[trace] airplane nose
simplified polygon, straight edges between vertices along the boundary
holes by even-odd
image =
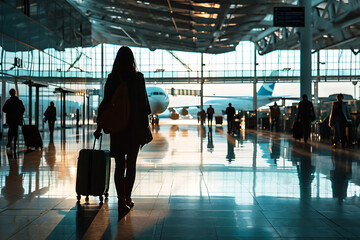
[[[165,103],[163,101],[159,100],[151,100],[150,103],[150,107],[153,114],[159,114],[165,111],[166,110]]]

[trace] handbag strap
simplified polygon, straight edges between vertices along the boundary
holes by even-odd
[[[102,133],[100,136],[100,146],[99,150],[101,150],[102,140]],[[94,138],[93,151],[95,148],[95,144],[97,139],[95,138]]]

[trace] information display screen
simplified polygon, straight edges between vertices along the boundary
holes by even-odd
[[[305,13],[305,8],[303,7],[274,7],[273,21],[273,25],[275,26],[282,27],[304,27]]]

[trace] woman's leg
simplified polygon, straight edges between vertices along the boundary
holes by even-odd
[[[8,134],[8,140],[7,147],[11,147],[12,140],[14,136],[14,131],[13,127],[14,129],[13,125],[9,125]]]
[[[125,198],[125,179],[124,175],[125,171],[125,155],[122,155],[114,158],[116,163],[115,169],[114,180],[117,192],[118,198],[120,200],[124,200]]]
[[[55,120],[54,122],[52,119],[51,124],[51,132],[50,130],[51,135],[53,135],[54,129]],[[49,121],[49,123],[50,123],[50,122]]]
[[[334,121],[334,132],[335,130],[334,139],[334,144],[336,145],[340,138],[341,134],[341,129],[340,122],[338,121]]]
[[[52,126],[51,122],[53,121],[49,120],[48,119],[48,123],[50,135],[52,135]]]
[[[125,193],[127,200],[128,203],[132,202],[131,201],[131,195],[133,187],[135,181],[136,171],[136,162],[139,150],[139,145],[136,144],[135,146],[132,146],[132,148],[129,152],[127,156],[127,165],[125,181]]]

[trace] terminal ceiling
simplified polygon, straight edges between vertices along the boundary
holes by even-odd
[[[299,28],[283,27],[274,27],[272,16],[274,6],[297,6],[298,1],[290,0],[220,0],[216,1],[190,0],[67,0],[74,6],[84,13],[89,19],[92,25],[92,38],[95,43],[110,43],[133,46],[146,47],[152,50],[159,49],[175,50],[210,53],[222,53],[234,50],[240,41],[253,41],[261,55],[278,49],[299,49]],[[312,0],[313,7],[312,11],[313,19],[313,50],[335,48],[352,49],[356,54],[360,44],[359,36],[360,20],[360,4],[358,0]]]

